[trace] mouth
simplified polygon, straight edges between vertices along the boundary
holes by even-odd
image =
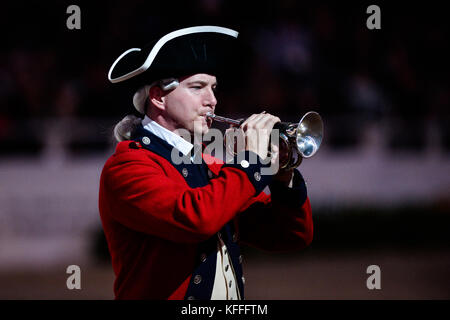
[[[203,114],[201,115],[202,121],[204,118],[205,123],[207,124],[208,128],[210,128],[213,122],[213,119],[210,117],[206,115],[210,114],[211,113],[209,112],[205,114]]]
[[[209,117],[208,117],[205,116],[206,120],[206,123],[209,129],[212,125],[213,121],[213,119]]]

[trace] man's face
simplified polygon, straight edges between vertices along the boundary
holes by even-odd
[[[192,133],[196,132],[204,134],[208,132],[212,122],[213,121],[205,116],[209,112],[214,112],[217,101],[214,92],[217,86],[216,77],[208,74],[196,74],[180,79],[179,85],[165,96],[165,102],[167,115],[171,118],[173,125],[175,129],[184,128]]]

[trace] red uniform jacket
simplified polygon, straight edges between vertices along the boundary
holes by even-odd
[[[310,204],[303,179],[296,169],[294,177],[294,188],[290,189],[272,182],[270,176],[260,176],[256,173],[261,169],[261,165],[251,165],[245,168],[237,164],[225,164],[203,155],[208,167],[210,177],[204,186],[192,187],[193,183],[189,178],[195,179],[192,168],[182,164],[177,166],[170,160],[168,144],[145,130],[144,136],[138,136],[135,141],[125,141],[118,144],[115,153],[107,160],[101,175],[99,199],[99,210],[116,277],[114,288],[116,299],[184,299],[192,278],[193,271],[199,263],[199,247],[211,239],[215,239],[217,233],[231,221],[234,227],[233,242],[245,243],[262,249],[281,251],[302,249],[312,241],[313,228]],[[271,196],[261,191],[268,184],[271,191]],[[214,279],[208,279],[209,292]]]

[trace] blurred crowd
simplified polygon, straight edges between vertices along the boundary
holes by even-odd
[[[393,149],[422,150],[425,146],[430,123],[443,150],[450,151],[448,68],[448,28],[443,5],[381,4],[381,30],[369,30],[366,26],[368,3],[320,3],[289,1],[260,1],[253,3],[219,0],[205,0],[174,3],[137,0],[122,2],[51,1],[3,4],[0,19],[2,46],[0,53],[0,154],[39,153],[45,143],[44,122],[53,119],[100,123],[99,119],[112,124],[133,111],[131,94],[125,94],[107,81],[107,71],[116,57],[128,48],[142,46],[153,40],[155,35],[182,27],[207,24],[224,26],[238,30],[242,41],[248,44],[248,50],[241,53],[245,62],[236,73],[238,79],[231,77],[219,83],[217,114],[232,117],[241,117],[264,110],[291,121],[298,120],[306,111],[317,110],[325,120],[328,145],[337,149],[358,145],[361,141],[361,132],[368,125],[388,124],[385,145]],[[89,145],[93,151],[108,147],[110,142],[109,127],[105,124],[89,132],[99,144],[83,138],[70,142],[78,148]],[[79,5],[81,10],[81,30],[68,30],[66,26],[66,8],[73,3]]]

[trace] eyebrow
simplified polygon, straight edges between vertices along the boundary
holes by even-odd
[[[206,81],[200,80],[193,80],[195,81],[191,81],[186,84],[190,85],[195,84],[200,84],[204,86],[207,86],[209,83]],[[217,86],[217,81],[213,83],[212,86]]]

